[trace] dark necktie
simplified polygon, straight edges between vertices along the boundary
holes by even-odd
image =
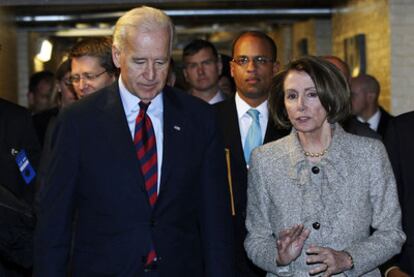
[[[147,113],[147,109],[151,102],[147,104],[141,101],[139,102],[140,110],[136,120],[134,139],[134,143],[138,159],[140,163],[142,173],[144,177],[145,185],[148,195],[151,207],[153,207],[157,199],[157,155],[155,135],[151,120]],[[146,258],[146,265],[150,264],[156,260],[156,252],[153,244],[151,241],[151,249]]]

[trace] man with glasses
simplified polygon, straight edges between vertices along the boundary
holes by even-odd
[[[236,266],[237,276],[252,277],[265,276],[265,272],[256,267],[249,261],[243,245],[246,234],[245,222],[246,214],[247,180],[247,170],[251,151],[256,147],[263,144],[280,138],[288,134],[287,130],[276,129],[275,124],[268,114],[267,101],[272,83],[272,79],[276,74],[279,68],[277,60],[277,48],[273,40],[264,33],[256,31],[249,31],[241,34],[234,40],[232,48],[231,74],[236,84],[236,94],[234,98],[216,104],[221,130],[224,138],[227,156],[231,188],[233,195],[233,218],[235,235],[236,255]]]
[[[75,91],[78,98],[81,98],[99,90],[111,84],[117,79],[118,71],[113,62],[112,57],[112,39],[108,37],[96,37],[81,40],[74,45],[70,51],[69,56],[71,60],[71,72],[70,81]]]
[[[189,85],[189,93],[194,96],[198,97],[210,104],[214,104],[225,99],[224,93],[219,90],[219,77],[222,71],[222,64],[217,51],[214,45],[208,41],[200,39],[197,39],[190,42],[183,50],[183,61],[184,65],[183,72],[185,79]]]

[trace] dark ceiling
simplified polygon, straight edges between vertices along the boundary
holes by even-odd
[[[268,21],[274,23],[299,20],[309,18],[329,17],[332,9],[342,1],[330,0],[278,0],[256,1],[252,0],[246,1],[201,1],[195,0],[191,1],[177,0],[130,1],[120,0],[1,0],[0,5],[10,11],[13,19],[22,27],[69,26],[79,23],[106,23],[113,24],[122,12],[141,5],[148,5],[165,10],[173,19],[176,25],[193,26],[197,25],[238,23],[247,24],[259,21]]]

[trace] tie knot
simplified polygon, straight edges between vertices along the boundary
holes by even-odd
[[[143,110],[143,111],[145,114],[148,108],[151,103],[151,102],[146,103],[142,101],[140,101],[139,104],[140,109]]]
[[[258,120],[259,122],[259,116],[260,112],[256,109],[249,109],[247,112],[247,113],[253,120],[257,122]]]

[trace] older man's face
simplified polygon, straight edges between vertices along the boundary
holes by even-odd
[[[160,93],[166,83],[170,58],[170,33],[168,28],[162,28],[150,32],[137,29],[129,29],[123,49],[113,48],[113,57],[115,65],[121,69],[121,75],[123,83],[130,92],[138,97],[145,102],[149,102]]]

